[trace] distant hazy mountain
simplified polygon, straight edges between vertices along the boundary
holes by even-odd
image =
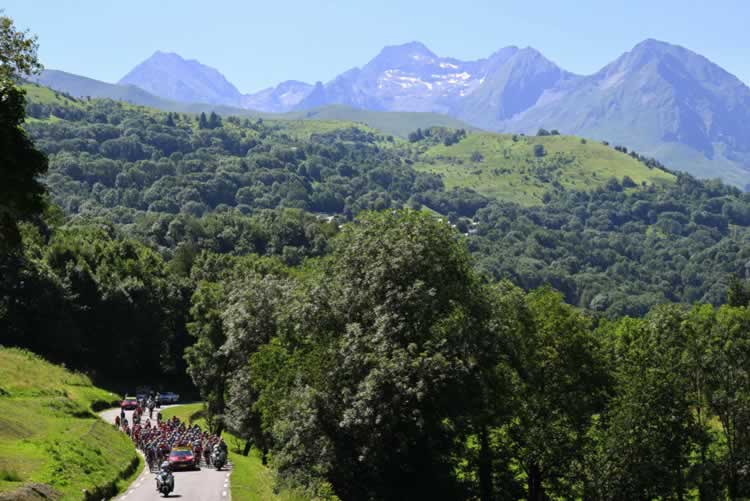
[[[483,66],[484,74],[481,84],[472,92],[462,97],[453,110],[454,114],[478,126],[491,129],[496,128],[498,123],[509,119],[529,109],[538,103],[541,96],[553,89],[574,85],[582,78],[561,69],[533,48],[519,49],[515,47],[508,47],[493,54]]]
[[[328,104],[343,104],[370,109],[394,111],[427,111],[447,113],[452,111],[460,98],[469,94],[481,85],[485,72],[485,61],[463,62],[455,59],[438,57],[418,41],[402,45],[385,47],[376,57],[363,67],[350,70],[324,85],[319,83],[311,94],[297,108],[302,109]]]
[[[254,116],[259,114],[252,110],[222,105],[208,104],[200,102],[183,102],[175,101],[154,95],[134,85],[113,84],[57,70],[44,70],[41,74],[31,79],[35,82],[46,87],[69,94],[75,97],[84,97],[110,99],[127,102],[132,104],[151,107],[166,111],[195,113],[215,111],[227,115],[239,115]]]
[[[567,87],[552,87],[533,107],[496,127],[506,130],[533,132],[541,126],[558,129],[562,132],[609,140],[635,148],[663,159],[676,167],[704,177],[720,176],[742,186],[749,182],[750,158],[750,89],[738,79],[707,59],[684,48],[648,39],[595,74],[575,81]]]
[[[295,81],[286,81],[275,87],[265,89],[256,93],[242,96],[240,103],[242,107],[265,112],[272,112],[276,113],[289,111],[293,109],[310,94],[313,89],[312,85],[303,82]]]
[[[355,68],[341,75],[327,84],[318,84],[311,94],[298,105],[299,109],[327,104],[344,104],[372,109],[395,111],[424,111],[443,112],[467,119],[480,126],[496,126],[498,122],[509,118],[533,106],[546,90],[578,78],[562,70],[531,48],[506,47],[488,58],[475,61],[465,61],[437,56],[421,43],[412,42],[404,45],[386,47],[377,56],[361,69]]]
[[[176,54],[157,51],[150,57],[138,65],[120,80],[118,84],[134,85],[160,97],[181,102],[195,102],[233,106],[240,106],[242,97],[241,93],[217,70],[202,64],[194,60],[187,60]]]

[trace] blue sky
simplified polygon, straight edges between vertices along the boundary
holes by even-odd
[[[682,45],[704,55],[750,84],[750,36],[747,25],[750,14],[750,0],[577,0],[573,1],[437,0],[320,1],[286,0],[206,1],[188,0],[112,1],[96,0],[4,0],[1,7],[21,26],[39,35],[41,61],[49,68],[60,69],[110,82],[116,81],[156,50],[174,51],[187,58],[196,59],[218,69],[243,92],[252,92],[288,79],[326,81],[354,66],[361,66],[378,53],[382,46],[419,40],[440,55],[475,60],[508,45],[533,46],[566,70],[584,74],[592,73],[644,39],[654,38]]]

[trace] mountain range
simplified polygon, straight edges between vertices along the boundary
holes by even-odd
[[[617,143],[658,159],[675,169],[683,170],[700,177],[719,177],[742,188],[750,184],[750,99],[750,87],[709,60],[685,48],[655,40],[646,40],[592,75],[576,75],[561,68],[533,48],[506,47],[481,60],[467,61],[437,56],[419,41],[386,47],[363,67],[350,69],[326,83],[312,84],[291,80],[253,94],[243,94],[217,70],[175,54],[158,51],[119,80],[120,87],[133,87],[174,102],[199,103],[272,113],[299,112],[337,104],[373,111],[431,112],[445,114],[486,130],[531,134],[542,128]],[[42,76],[41,83],[56,88],[55,79]]]

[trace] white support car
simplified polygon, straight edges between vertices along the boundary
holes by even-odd
[[[179,394],[172,392],[160,392],[159,395],[159,400],[161,405],[168,404],[176,404],[179,400]]]

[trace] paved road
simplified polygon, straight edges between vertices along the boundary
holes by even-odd
[[[227,465],[220,471],[203,466],[199,471],[182,471],[174,473],[175,481],[175,490],[170,494],[169,498],[178,498],[182,501],[224,501],[230,499],[229,480],[231,465]],[[131,485],[126,492],[115,499],[123,501],[143,501],[163,499],[156,490],[155,474],[150,472],[146,466],[143,471]],[[100,416],[108,422],[114,424],[115,416],[119,415],[120,409],[110,409],[100,413]],[[128,421],[132,423],[132,411],[127,411],[126,416]]]

